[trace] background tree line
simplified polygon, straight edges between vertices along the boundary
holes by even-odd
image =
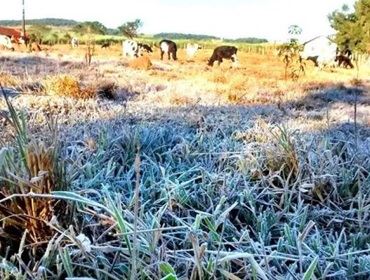
[[[28,30],[32,40],[47,44],[66,43],[75,34],[84,34],[88,33],[102,35],[122,35],[128,38],[133,38],[138,36],[139,29],[143,26],[143,22],[139,19],[126,22],[115,29],[108,28],[101,23],[97,21],[78,22],[74,20],[55,18],[45,18],[43,19],[35,19],[27,20],[27,24],[32,26]],[[329,21],[331,25],[337,32],[335,38],[336,43],[342,48],[348,48],[357,52],[364,53],[370,53],[370,0],[358,0],[355,4],[352,11],[347,5],[343,6],[341,10],[336,10],[329,15]],[[168,38],[176,40],[220,40],[221,38],[214,36],[177,33],[159,33],[152,36],[155,38]],[[244,43],[264,43],[268,41],[265,39],[251,37],[251,38],[226,39],[225,42]],[[17,26],[21,25],[21,21],[17,20],[1,20],[0,25],[7,26]],[[64,31],[56,30],[51,26],[58,27],[62,26],[71,27],[70,31]]]
[[[139,19],[123,23],[123,24],[115,29],[108,28],[98,21],[94,21],[78,22],[73,20],[54,18],[46,18],[44,19],[37,19],[27,20],[27,24],[30,25],[28,32],[30,35],[32,40],[47,44],[65,43],[71,39],[73,33],[78,34],[85,34],[89,33],[99,35],[111,35],[113,36],[122,35],[128,38],[133,38],[139,36],[139,29],[143,26],[143,22]],[[164,32],[153,35],[153,38],[157,39],[168,38],[175,40],[194,40],[198,41],[205,40],[203,41],[212,40],[221,40],[222,38],[215,36],[201,34],[167,33]],[[256,43],[256,44],[268,42],[266,39],[251,37],[246,38],[230,39],[225,39],[225,42],[246,43]],[[17,26],[21,25],[21,21],[15,20],[0,20],[0,25],[7,26]],[[69,27],[71,28],[69,32],[64,32],[58,31],[51,27]]]

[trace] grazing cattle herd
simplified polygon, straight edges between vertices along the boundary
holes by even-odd
[[[339,49],[337,45],[329,38],[324,36],[319,36],[303,43],[303,49],[300,53],[300,58],[304,60],[309,60],[313,62],[315,66],[321,69],[326,66],[335,66],[347,68],[353,68],[352,57],[352,53],[349,48]],[[0,49],[10,50],[14,51],[14,44],[27,44],[29,40],[28,36],[24,36],[20,31],[11,28],[0,27]],[[208,61],[208,66],[213,66],[216,60],[219,66],[225,59],[231,60],[234,67],[238,61],[237,54],[238,50],[236,46],[223,45],[215,48],[211,56]],[[124,57],[136,58],[145,54],[153,53],[153,46],[141,43],[134,40],[126,40],[122,42],[122,52]],[[168,60],[172,60],[176,61],[178,59],[177,55],[178,47],[175,42],[167,39],[162,39],[157,47],[160,51],[160,57],[162,61],[166,53]],[[197,52],[203,48],[197,43],[187,43],[185,48],[187,59],[189,60],[193,59]],[[79,45],[79,41],[76,37],[72,37],[70,43],[72,48],[77,48]],[[110,48],[111,42],[105,41],[100,48]],[[41,49],[38,44],[36,48],[30,48],[30,50],[35,50],[40,51]]]

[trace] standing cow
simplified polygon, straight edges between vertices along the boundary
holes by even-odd
[[[145,52],[148,53],[153,53],[153,49],[147,44],[142,43],[138,43],[138,45],[139,51],[141,55]]]
[[[111,45],[112,44],[108,41],[109,42],[104,42],[101,46],[102,50],[104,47],[106,49],[110,47]]]
[[[200,48],[201,50],[201,46],[197,45],[199,44],[193,43],[195,44],[188,43],[186,47],[186,52],[188,59],[192,59],[195,55]]]
[[[170,60],[172,55],[172,59],[176,61],[177,59],[177,47],[176,43],[170,40],[164,39],[165,40],[161,40],[159,44],[160,48],[161,60],[163,60],[163,57],[166,52],[168,56],[168,60]]]
[[[10,50],[14,51],[14,48],[12,44],[11,39],[7,36],[3,35],[0,35],[0,47]]]
[[[71,47],[73,48],[77,48],[79,46],[79,42],[77,38],[73,37],[71,40]]]
[[[129,40],[125,40],[122,45],[123,50],[123,54],[125,57],[129,57],[132,58],[142,56],[144,52],[150,53],[154,51],[152,49],[149,45],[136,42],[137,41]]]
[[[210,66],[213,66],[214,62],[217,61],[219,66],[222,63],[223,59],[230,59],[233,63],[233,64],[237,63],[237,53],[238,49],[234,46],[220,46],[215,48],[211,57],[208,62],[209,67]]]

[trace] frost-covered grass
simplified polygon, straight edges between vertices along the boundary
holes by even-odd
[[[370,278],[369,237],[370,170],[369,85],[365,79],[353,80],[355,71],[341,69],[319,73],[312,70],[299,82],[281,81],[282,69],[276,60],[268,62],[261,57],[242,54],[241,69],[208,69],[202,64],[205,55],[193,62],[181,60],[177,63],[159,62],[154,55],[152,69],[141,71],[129,68],[127,61],[107,60],[102,53],[89,69],[78,62],[79,56],[67,60],[33,56],[20,58],[12,54],[3,58],[1,71],[8,82],[7,87],[27,92],[10,98],[11,105],[0,99],[1,148],[0,153],[0,218],[2,225],[0,232],[1,279],[63,279],[67,277],[90,277],[94,279],[364,279]],[[43,83],[67,74],[80,82],[79,88],[97,90],[101,83],[114,83],[114,100],[106,100],[102,94],[92,99],[80,99],[67,94],[50,94]]]

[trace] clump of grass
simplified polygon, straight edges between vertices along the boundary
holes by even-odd
[[[238,104],[242,102],[243,98],[246,94],[244,93],[239,92],[235,90],[229,89],[230,90],[226,90],[224,95],[229,103],[234,104]]]
[[[4,86],[5,87],[14,87],[18,85],[19,83],[19,79],[12,75],[8,73],[4,72],[0,72],[0,85]]]
[[[97,86],[97,96],[103,98],[112,100],[117,99],[117,97],[118,85],[114,82],[109,81],[105,81],[103,82]]]
[[[224,72],[220,70],[215,70],[211,75],[211,77],[209,79],[210,81],[215,83],[226,84],[228,81],[228,77],[225,72]]]
[[[192,98],[182,95],[178,95],[174,94],[176,95],[171,95],[169,98],[169,104],[172,104],[176,106],[185,106],[190,105],[195,103],[195,102]]]
[[[40,198],[33,197],[39,195],[50,195],[53,191],[66,189],[66,175],[64,165],[60,160],[56,133],[51,131],[52,138],[49,142],[31,140],[28,134],[24,115],[18,115],[12,106],[6,98],[10,114],[9,121],[15,129],[15,138],[17,145],[12,149],[2,149],[0,159],[0,218],[1,222],[0,241],[0,251],[2,256],[7,255],[11,257],[18,252],[18,263],[23,261],[31,267],[37,264],[56,231],[51,224],[68,222],[68,216],[69,207],[63,202],[59,202],[50,197]]]
[[[43,80],[43,85],[45,89],[46,94],[50,95],[63,96],[75,98],[80,99],[85,99],[92,98],[96,96],[96,91],[90,88],[86,88],[82,89],[78,80],[74,76],[68,75],[58,75],[54,76],[49,76]]]
[[[297,151],[295,145],[293,138],[294,135],[285,127],[276,127],[278,128],[270,132],[273,136],[271,144],[266,149],[266,166],[269,172],[280,172],[284,178],[294,178],[297,176],[299,169],[299,163]]]
[[[229,82],[230,89],[232,89],[236,91],[243,91],[247,89],[248,87],[248,80],[244,75],[240,75],[240,73],[235,73],[232,77]]]
[[[81,93],[81,90],[79,82],[75,77],[68,75],[59,75],[55,76],[50,76],[46,78],[45,78],[43,82],[46,93],[52,95],[62,96],[79,97]]]
[[[153,65],[149,57],[145,55],[132,59],[129,63],[129,67],[136,69],[143,70],[149,70],[152,66]]]

